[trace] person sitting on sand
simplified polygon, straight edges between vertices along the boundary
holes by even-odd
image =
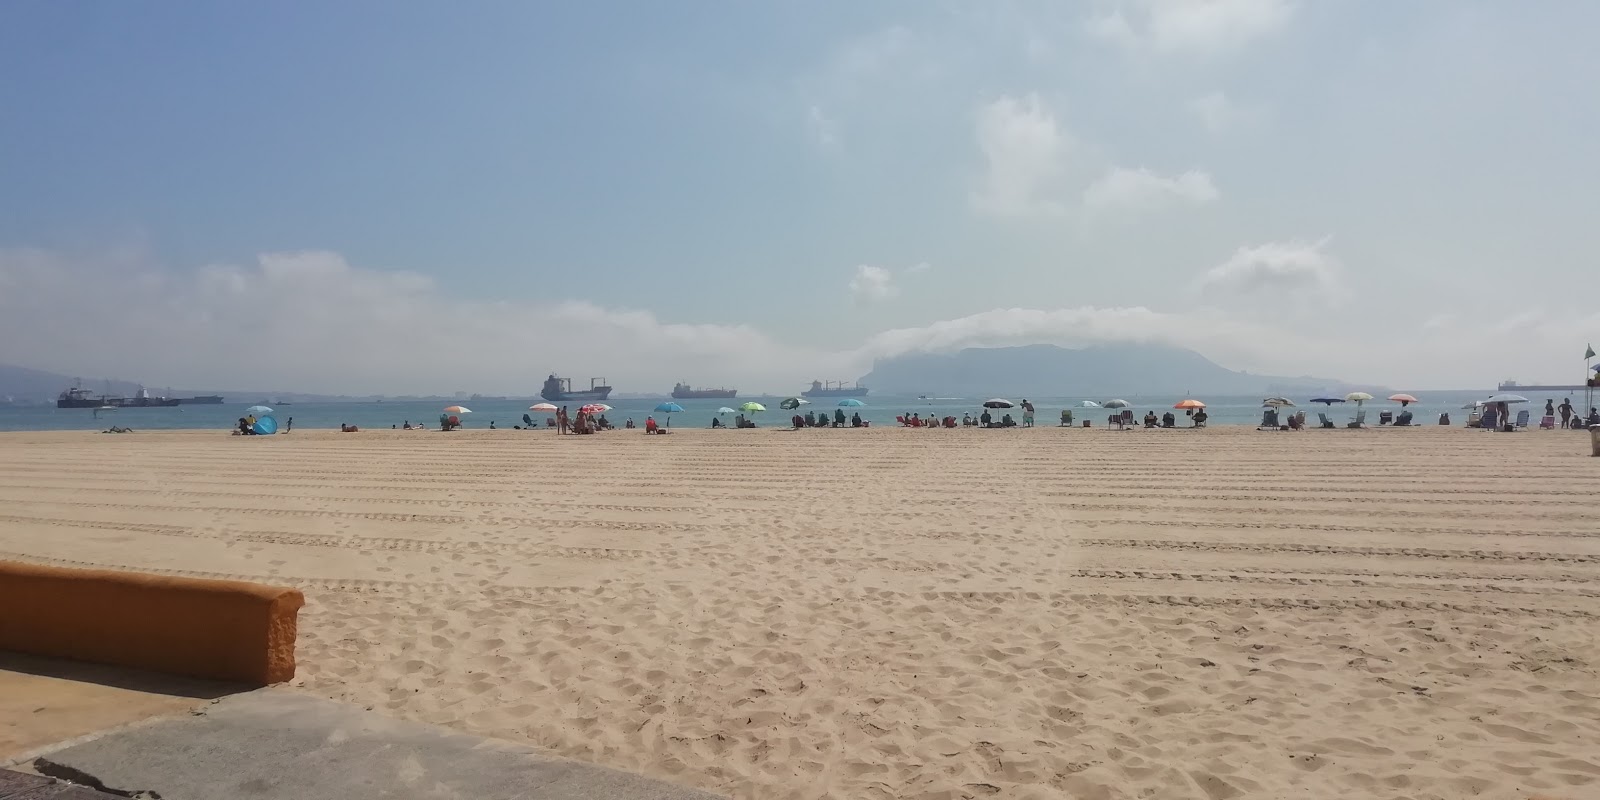
[[[982,427],[987,428],[992,427],[992,414],[986,409],[980,414],[980,423]]]
[[[658,432],[658,426],[656,422],[653,418],[653,416],[647,416],[645,424],[645,432],[648,434],[654,434]]]
[[[359,428],[357,426],[341,423],[341,432],[358,432]]]
[[[625,422],[625,429],[635,429],[636,427],[634,420],[631,418],[627,418]]]
[[[721,422],[719,417],[713,417],[711,428],[716,429],[725,427]]]
[[[605,415],[602,411],[596,422],[599,430],[609,430],[613,429],[613,425]]]
[[[249,432],[249,427],[246,418],[240,417],[237,422],[237,431],[239,435],[247,435]]]
[[[842,409],[836,409],[834,417],[834,427],[843,427],[846,422],[846,417]]]
[[[862,427],[862,419],[859,412],[851,414],[851,427],[857,428]]]
[[[1597,412],[1596,407],[1591,407],[1590,411],[1585,420],[1585,427],[1591,427],[1600,425],[1600,412]]]
[[[1143,419],[1144,428],[1155,428],[1159,423],[1158,419],[1153,410],[1148,412]]]

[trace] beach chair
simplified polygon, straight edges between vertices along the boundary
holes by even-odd
[[[1525,409],[1518,412],[1516,419],[1515,427],[1518,429],[1523,429],[1527,427],[1531,413]]]
[[[1332,429],[1336,427],[1334,423],[1331,421],[1326,412],[1318,412],[1318,415],[1320,423],[1320,427],[1324,429]]]
[[[1553,415],[1544,415],[1541,419],[1539,426],[1542,429],[1555,429],[1556,425],[1556,417]]]
[[[1073,424],[1073,414],[1071,410],[1062,410],[1060,417],[1060,427],[1071,427]]]
[[[1400,412],[1392,424],[1396,427],[1406,427],[1413,426],[1413,420],[1414,416],[1412,412],[1408,410]]]
[[[1381,411],[1380,413],[1379,426],[1391,425],[1394,421],[1394,416],[1392,411]]]
[[[1347,427],[1352,429],[1365,427],[1366,411],[1363,410],[1358,412],[1354,420],[1347,424]]]
[[[1269,408],[1264,410],[1260,426],[1258,426],[1258,430],[1270,430],[1275,431],[1280,429],[1278,410],[1274,408]]]

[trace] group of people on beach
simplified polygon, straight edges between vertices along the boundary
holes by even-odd
[[[791,419],[794,428],[836,428],[851,427],[856,428],[867,427],[870,423],[864,421],[858,412],[851,415],[848,419],[842,409],[835,409],[831,419],[826,411],[819,412],[809,411],[804,415],[795,414]],[[717,427],[714,419],[713,427]]]
[[[1564,429],[1583,429],[1600,424],[1600,410],[1594,407],[1590,407],[1587,417],[1579,415],[1570,398],[1565,398],[1559,406],[1555,405],[1552,398],[1546,401],[1544,413],[1547,420],[1554,421],[1559,415],[1559,428]]]

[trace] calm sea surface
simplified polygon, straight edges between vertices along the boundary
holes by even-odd
[[[230,429],[252,403],[228,403],[214,406],[189,405],[167,408],[127,409],[100,412],[97,419],[93,410],[0,406],[0,431],[39,430],[103,430],[113,424],[138,429]],[[370,403],[311,403],[276,406],[274,415],[282,426],[292,416],[296,429],[335,428],[346,423],[366,428],[388,428],[409,422],[436,427],[444,402],[374,402]],[[935,417],[979,412],[982,398],[920,400],[914,397],[867,396],[865,409],[844,409],[847,415],[856,411],[875,425],[893,425],[896,415],[911,413]],[[752,399],[769,409],[754,416],[762,426],[787,426],[791,413],[778,409],[779,398],[740,398],[736,400],[676,400],[686,411],[671,416],[673,427],[707,427],[720,407],[735,407]],[[1423,401],[1412,406],[1417,423],[1437,424],[1440,414],[1448,412],[1454,425],[1465,420],[1464,404],[1489,396],[1489,391],[1447,391],[1443,392],[1409,392]],[[528,406],[542,401],[535,397],[516,401],[467,402],[473,413],[462,418],[468,428],[487,428],[492,421],[499,429],[520,425]],[[1261,398],[1256,396],[1198,397],[1209,405],[1210,424],[1256,425],[1261,419]],[[1072,407],[1076,421],[1088,419],[1102,426],[1110,411],[1077,407],[1084,398],[1032,397],[1038,426],[1056,425],[1062,409]],[[653,411],[662,399],[640,400],[619,399],[609,402],[616,408],[606,416],[619,426],[630,417],[642,425],[646,416],[654,414],[660,422],[667,416]],[[1317,412],[1326,411],[1340,426],[1353,417],[1355,404],[1334,405],[1331,409],[1307,403],[1308,398],[1293,397],[1315,422]],[[1149,409],[1160,415],[1182,397],[1127,397],[1138,419]],[[1380,410],[1398,410],[1398,404],[1381,399],[1367,403],[1369,421],[1375,424]],[[800,411],[834,411],[839,399],[820,399]],[[1546,397],[1531,396],[1527,407],[1537,424]],[[1582,395],[1573,397],[1574,406],[1582,403]],[[1098,402],[1108,397],[1087,395]],[[1020,422],[1020,408],[1012,411]]]

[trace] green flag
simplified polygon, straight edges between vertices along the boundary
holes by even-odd
[[[1591,359],[1595,357],[1596,353],[1591,344],[1587,347],[1585,358],[1587,359]]]

